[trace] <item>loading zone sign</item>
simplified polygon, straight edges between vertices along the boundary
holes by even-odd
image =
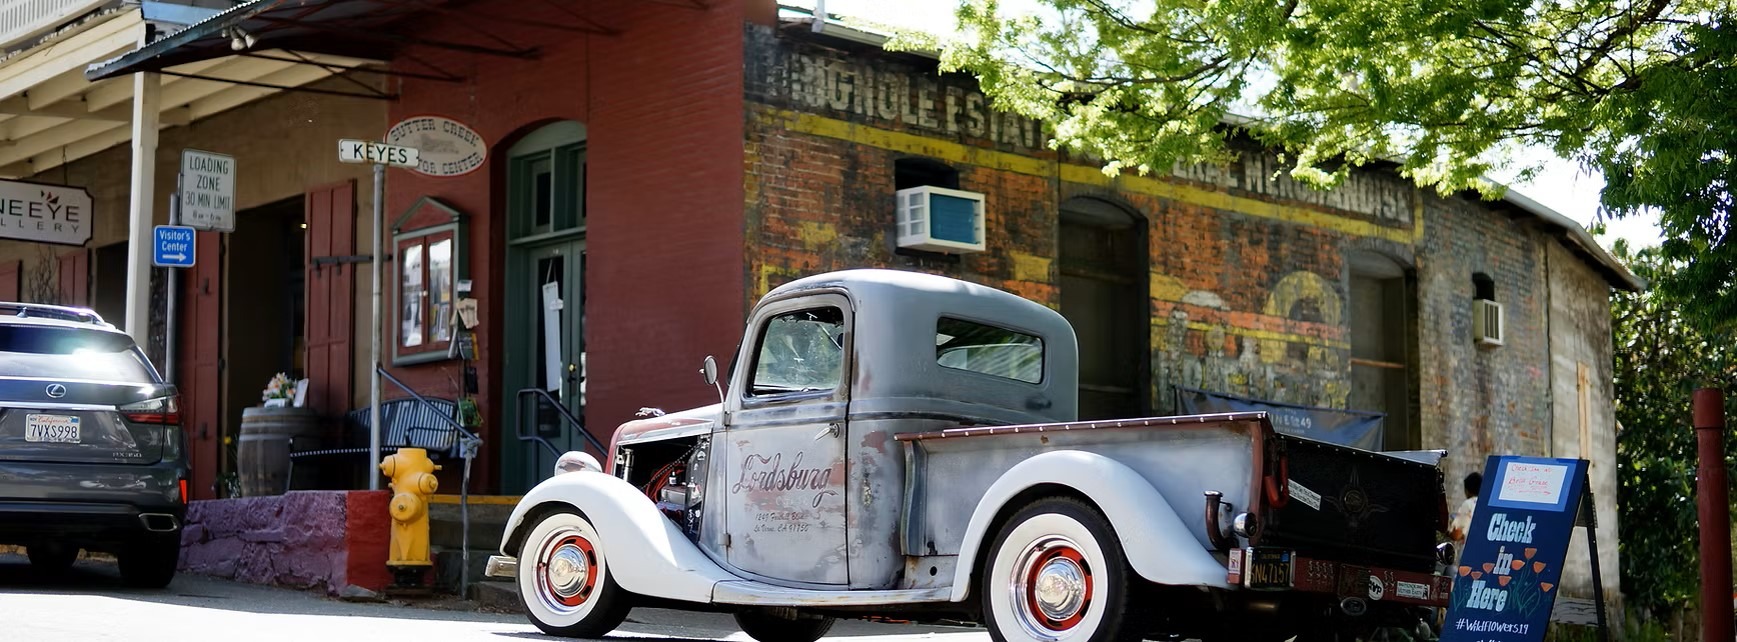
[[[182,226],[159,225],[154,227],[152,257],[153,265],[159,267],[184,268],[193,267],[195,263],[196,245],[196,236],[194,228]]]
[[[236,165],[232,156],[188,149],[182,153],[180,184],[180,221],[195,229],[229,232],[234,230],[234,198]]]

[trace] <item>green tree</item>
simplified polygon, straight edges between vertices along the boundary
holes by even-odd
[[[1222,162],[1232,156],[1226,139],[1241,132],[1288,151],[1293,176],[1323,187],[1335,185],[1354,167],[1378,161],[1395,161],[1406,176],[1446,193],[1471,188],[1495,197],[1501,188],[1483,179],[1522,146],[1540,146],[1601,171],[1610,183],[1602,198],[1609,215],[1622,216],[1657,208],[1667,238],[1663,257],[1686,263],[1661,286],[1686,298],[1698,322],[1720,326],[1737,317],[1737,245],[1729,238],[1737,89],[1734,0],[1041,0],[1040,18],[1003,16],[996,0],[965,0],[958,11],[961,37],[942,44],[912,33],[893,39],[892,48],[939,48],[944,69],[973,72],[999,107],[1049,122],[1060,148],[1104,160],[1106,172],[1166,170],[1177,163]],[[1517,167],[1524,178],[1541,168]]]
[[[1737,393],[1737,348],[1726,338],[1705,334],[1684,316],[1681,298],[1658,290],[1639,293],[1618,293],[1612,302],[1615,355],[1616,417],[1622,429],[1618,435],[1619,523],[1623,590],[1631,604],[1661,616],[1695,602],[1699,589],[1697,518],[1694,487],[1697,462],[1696,438],[1690,427],[1690,398],[1695,387],[1713,386]],[[1682,262],[1665,258],[1656,247],[1632,256],[1619,245],[1618,254],[1644,278],[1665,280],[1683,268]],[[1727,444],[1727,469],[1737,471],[1737,444]]]

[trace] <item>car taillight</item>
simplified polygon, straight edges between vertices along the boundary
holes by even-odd
[[[184,478],[178,481],[180,493],[181,503],[185,504],[187,501],[187,480]]]
[[[156,424],[179,424],[180,420],[177,397],[171,396],[139,402],[119,407],[119,412],[130,421],[137,423]]]

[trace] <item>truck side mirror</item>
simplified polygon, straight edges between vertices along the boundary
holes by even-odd
[[[724,394],[722,389],[718,382],[719,373],[715,358],[708,354],[703,361],[702,373],[707,383],[714,386],[717,391],[719,396],[720,404],[724,403]]]

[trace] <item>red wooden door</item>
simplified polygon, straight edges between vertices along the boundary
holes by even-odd
[[[306,376],[309,381],[307,404],[322,416],[337,417],[346,412],[351,402],[353,370],[352,348],[355,271],[360,264],[337,261],[355,253],[355,223],[354,182],[345,182],[312,189],[305,195],[306,247],[306,341],[307,347]]]
[[[21,270],[22,261],[15,260],[11,261],[0,262],[0,301],[15,302],[20,301]]]
[[[58,285],[58,304],[68,306],[89,306],[89,250],[81,248],[59,256]]]
[[[223,233],[197,231],[195,267],[181,270],[182,278],[180,357],[182,365],[177,374],[183,421],[192,469],[189,492],[194,498],[207,499],[215,496],[213,489],[220,461],[222,433],[221,349],[223,272],[222,263]]]

